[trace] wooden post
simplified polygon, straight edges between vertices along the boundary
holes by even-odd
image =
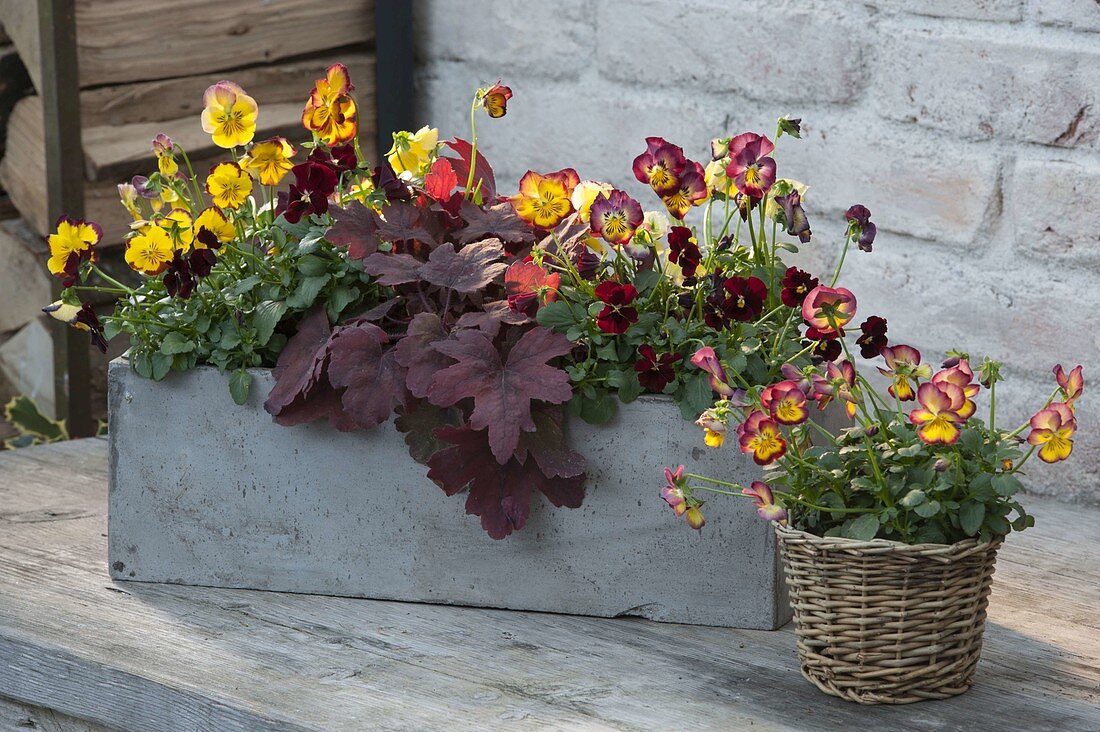
[[[376,106],[378,153],[379,161],[392,146],[392,132],[414,129],[414,92],[413,85],[414,63],[412,2],[398,2],[391,0],[376,0],[375,5],[376,89]]]
[[[83,217],[84,203],[83,155],[81,133],[75,6],[74,0],[38,0],[41,67],[40,95],[43,105],[47,182],[48,211],[51,222],[63,214]],[[76,437],[94,435],[95,428],[91,416],[89,380],[89,344],[86,334],[75,329],[57,327],[54,336],[54,389],[57,418],[66,419],[70,435]],[[59,281],[54,280],[55,295],[60,292]]]

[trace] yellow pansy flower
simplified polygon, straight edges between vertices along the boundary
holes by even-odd
[[[50,235],[47,240],[50,254],[47,264],[50,273],[56,276],[75,277],[79,261],[95,259],[94,248],[102,238],[102,230],[97,224],[67,217],[62,217],[58,220],[56,232]]]
[[[124,183],[117,186],[121,203],[135,221],[141,220],[143,216],[138,205],[138,193],[136,187],[129,183]]]
[[[302,123],[305,128],[315,133],[327,145],[332,146],[351,141],[357,135],[357,105],[349,94],[354,89],[346,66],[342,64],[334,64],[327,69],[325,78],[317,80],[302,115]]]
[[[159,172],[164,176],[168,178],[175,177],[179,169],[174,157],[174,146],[171,139],[167,135],[160,133],[153,139],[153,148],[157,158]]]
[[[283,137],[274,137],[255,144],[246,155],[240,159],[240,166],[264,185],[271,186],[277,186],[283,178],[293,167],[291,159],[295,153],[295,148]]]
[[[718,160],[713,160],[707,164],[704,170],[704,177],[707,187],[711,190],[731,198],[738,192],[733,179],[728,177],[726,173],[726,168],[729,162],[729,157]]]
[[[237,209],[246,201],[252,190],[252,179],[235,163],[225,162],[217,165],[212,168],[206,182],[206,190],[212,196],[214,204],[221,208]]]
[[[205,209],[196,217],[192,226],[193,238],[193,244],[196,249],[209,248],[218,248],[222,244],[232,241],[236,235],[236,231],[233,225],[222,211],[214,206]]]
[[[203,98],[204,107],[201,117],[202,129],[212,136],[213,142],[218,146],[226,149],[249,143],[254,137],[258,112],[258,104],[242,88],[230,81],[221,81],[207,88]]]
[[[171,210],[157,222],[159,226],[169,233],[177,249],[184,253],[191,249],[193,237],[191,216],[188,211],[178,208]]]
[[[132,269],[146,275],[156,275],[164,271],[173,260],[175,256],[175,248],[171,238],[166,230],[158,226],[150,226],[129,241],[126,249],[125,260]]]
[[[397,175],[407,173],[412,176],[420,176],[427,168],[435,155],[438,142],[438,129],[430,128],[426,125],[415,133],[404,131],[393,133],[393,145],[387,154],[387,159],[392,168]]]

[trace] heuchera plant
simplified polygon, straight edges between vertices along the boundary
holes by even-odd
[[[1018,476],[1034,454],[1047,464],[1062,461],[1071,455],[1076,427],[1076,402],[1085,387],[1081,365],[1066,373],[1061,364],[1054,367],[1056,386],[1044,404],[1028,421],[1008,431],[996,424],[996,386],[1002,380],[1000,362],[982,358],[975,374],[968,353],[952,350],[936,372],[911,345],[888,345],[885,320],[874,315],[863,322],[856,342],[864,358],[881,360],[878,370],[889,382],[882,394],[855,368],[843,331],[855,314],[856,300],[848,291],[817,287],[804,300],[803,316],[810,328],[836,333],[843,359],[810,366],[783,365],[783,380],[732,399],[721,400],[700,418],[709,445],[711,435],[735,423],[739,449],[765,468],[765,478],[745,486],[687,472],[684,465],[666,471],[661,497],[695,529],[703,527],[702,496],[709,493],[749,497],[763,519],[785,523],[819,536],[840,536],[863,541],[879,538],[908,543],[953,543],[974,536],[982,542],[1033,526],[1034,520],[1014,497],[1023,488]],[[820,410],[837,402],[854,424],[833,434],[808,417],[815,401]],[[708,349],[701,349],[694,360],[719,380],[725,379]],[[988,394],[988,422],[978,418],[979,394]],[[865,226],[853,215],[853,227]]]
[[[574,169],[525,173],[514,196],[499,193],[493,169],[478,148],[477,115],[504,116],[513,92],[501,82],[479,89],[472,100],[470,138],[441,141],[435,128],[396,133],[383,162],[370,169],[359,150],[356,106],[346,68],[337,63],[311,90],[301,120],[313,139],[296,147],[282,137],[253,143],[259,106],[240,86],[222,81],[207,89],[201,123],[214,143],[232,153],[200,179],[182,147],[162,135],[153,142],[159,170],[119,187],[134,222],[124,258],[143,279],[135,289],[104,274],[95,261],[100,231],[92,222],[62,220],[50,241],[50,268],[69,288],[50,310],[56,317],[91,331],[99,346],[117,332],[131,336],[130,361],[140,374],[156,379],[206,362],[230,373],[230,392],[239,404],[248,398],[251,366],[273,365],[276,383],[264,404],[278,424],[293,425],[326,419],[339,430],[374,427],[393,418],[414,456],[449,496],[466,491],[466,508],[495,539],[525,525],[535,491],[557,506],[581,505],[587,465],[563,437],[567,412],[596,424],[611,420],[618,405],[646,393],[670,395],[687,418],[779,378],[785,364],[807,365],[840,347],[830,328],[800,329],[805,301],[819,284],[814,276],[782,263],[779,254],[811,239],[800,182],[776,178],[775,142],[754,132],[713,141],[706,166],[663,138],[648,138],[633,162],[632,175],[651,191],[658,210],[647,211],[625,191],[607,182],[583,179]],[[121,299],[104,326],[78,296],[86,289],[112,293]],[[875,232],[864,208],[847,237],[869,250]],[[799,121],[783,118],[774,137],[799,137]],[[707,440],[719,444],[725,431],[714,421]]]

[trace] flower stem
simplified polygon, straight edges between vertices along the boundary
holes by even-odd
[[[846,236],[845,243],[840,260],[839,260],[830,284],[830,287],[835,287],[839,278],[842,268],[852,240],[850,236]]]
[[[471,130],[471,151],[468,175],[465,188],[465,195],[468,200],[473,200],[473,191],[471,190],[473,186],[477,157],[476,112],[477,114],[480,91],[475,96],[471,106],[470,122]]]
[[[133,294],[136,291],[103,272],[103,270],[93,263],[91,268],[99,277],[118,288],[127,294]]]

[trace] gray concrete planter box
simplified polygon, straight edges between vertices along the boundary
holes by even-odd
[[[392,426],[341,434],[326,423],[287,428],[274,424],[260,406],[273,382],[269,371],[256,369],[250,402],[239,408],[229,399],[224,376],[208,366],[158,383],[139,377],[123,359],[114,361],[109,372],[110,441],[109,566],[114,579],[281,591],[605,616],[636,615],[660,621],[765,629],[781,627],[791,616],[773,531],[747,500],[723,499],[706,503],[707,527],[695,533],[658,498],[664,466],[688,461],[695,470],[745,483],[760,476],[760,469],[735,449],[704,449],[698,429],[682,419],[671,401],[646,396],[623,408],[613,424],[597,428],[576,420],[568,424],[570,443],[590,460],[585,503],[580,509],[556,508],[537,498],[526,527],[500,542],[487,537],[475,517],[465,515],[462,496],[448,497],[425,477],[426,468],[409,458],[402,437]]]

